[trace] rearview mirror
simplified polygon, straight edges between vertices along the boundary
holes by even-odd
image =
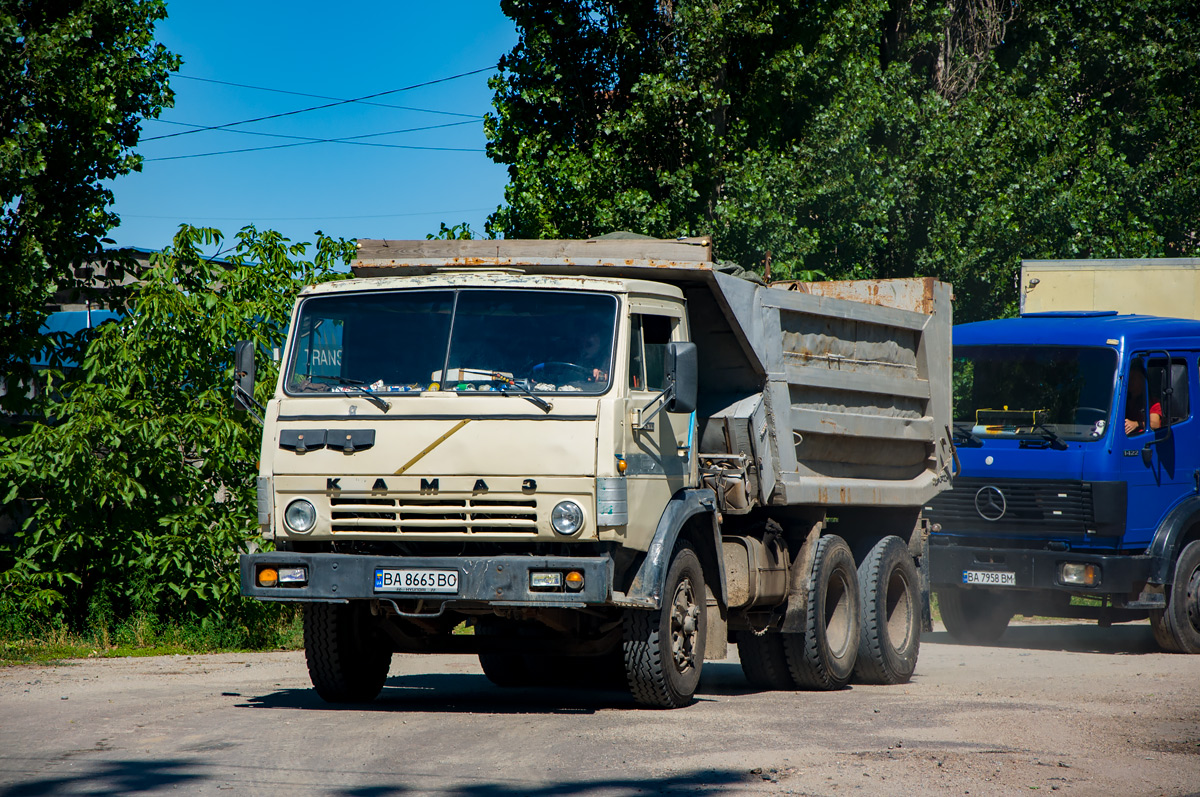
[[[251,409],[247,399],[253,401],[255,376],[255,350],[253,341],[238,341],[235,346],[234,358],[235,378],[235,403],[241,409]]]
[[[696,408],[698,397],[698,360],[696,344],[689,342],[672,342],[667,345],[665,363],[667,381],[674,384],[673,395],[666,408],[668,412],[681,413],[692,413]]]

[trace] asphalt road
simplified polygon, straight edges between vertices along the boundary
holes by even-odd
[[[735,660],[707,663],[697,704],[677,711],[644,710],[619,693],[496,688],[486,681],[472,656],[395,656],[385,693],[371,705],[333,708],[310,691],[302,654],[293,652],[89,660],[59,666],[0,668],[0,796],[62,794],[220,794],[477,797],[676,794],[723,795],[796,794],[819,795],[1004,795],[1033,792],[1078,795],[1179,795],[1200,792],[1200,657],[1158,653],[1145,624],[1100,628],[1059,624],[1011,627],[1000,647],[954,645],[941,631],[926,635],[913,683],[891,687],[856,686],[838,693],[751,692]]]

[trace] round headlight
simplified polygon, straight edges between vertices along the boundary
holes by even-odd
[[[582,528],[584,518],[583,511],[578,504],[571,501],[564,501],[557,504],[553,509],[551,515],[551,524],[555,532],[564,535],[573,535]]]
[[[306,533],[312,530],[316,521],[316,510],[312,503],[305,499],[298,499],[291,502],[287,507],[284,514],[284,520],[289,529],[299,533]]]

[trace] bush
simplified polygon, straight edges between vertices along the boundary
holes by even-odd
[[[0,553],[0,633],[9,636],[57,628],[130,640],[159,639],[165,631],[220,647],[271,644],[280,611],[240,599],[236,556],[251,549],[256,531],[255,482],[260,433],[256,425],[232,406],[233,348],[236,340],[253,340],[261,353],[281,346],[295,295],[303,285],[342,277],[335,269],[353,256],[353,244],[318,234],[313,260],[302,260],[309,244],[292,244],[277,233],[243,229],[225,260],[206,259],[199,249],[221,243],[219,231],[182,226],[170,247],[156,257],[137,283],[119,319],[83,333],[87,339],[71,342],[85,353],[78,368],[58,366],[43,373],[48,385],[39,420],[17,428],[18,433],[0,442],[0,492],[5,504],[23,503],[32,509],[22,528]],[[260,364],[260,399],[265,400],[273,385],[276,365]]]

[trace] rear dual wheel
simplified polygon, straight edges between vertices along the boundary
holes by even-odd
[[[836,535],[826,535],[818,541],[811,573],[808,581],[807,608],[803,633],[783,633],[768,631],[764,633],[740,632],[735,636],[744,673],[753,687],[768,690],[808,689],[829,690],[844,688],[853,674],[859,648],[859,590],[853,557],[845,541]]]
[[[794,682],[801,688],[824,690],[840,689],[846,686],[854,670],[858,652],[860,633],[859,621],[860,601],[856,570],[852,553],[844,540],[836,535],[826,535],[818,540],[808,587],[808,604],[804,634],[782,634],[784,652]]]
[[[921,602],[917,569],[905,543],[898,536],[887,536],[874,546],[858,567],[861,610],[861,635],[855,672],[856,682],[886,685],[906,683],[914,673],[919,653]]]

